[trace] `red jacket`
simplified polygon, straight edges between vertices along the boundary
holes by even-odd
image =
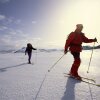
[[[69,47],[69,50],[72,52],[81,52],[82,50],[82,42],[87,43],[95,42],[94,41],[94,39],[89,39],[83,34],[85,33],[80,32],[82,33],[72,32],[69,34],[67,41],[66,39],[65,47],[65,51],[67,51]]]

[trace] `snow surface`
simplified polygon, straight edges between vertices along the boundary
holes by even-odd
[[[27,64],[27,54],[25,57],[24,53],[12,53],[0,54],[0,100],[100,100],[100,87],[99,87],[82,82],[66,77],[65,78],[63,73],[68,73],[71,67],[72,61],[73,63],[73,58],[71,54],[69,53],[64,56],[49,73],[48,70],[63,54],[64,53],[60,51],[56,51],[54,52],[41,52],[33,53],[32,60],[32,62],[35,64]],[[100,68],[99,70],[100,64],[99,58],[100,56],[100,50],[94,50],[93,57],[92,59],[90,69],[88,74],[87,71],[90,58],[91,52],[92,51],[86,50],[88,51],[84,51],[81,53],[82,63],[80,67],[79,72],[80,75],[85,77],[94,78],[99,85],[100,83]]]

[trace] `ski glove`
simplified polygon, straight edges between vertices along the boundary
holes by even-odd
[[[66,54],[68,51],[69,50],[64,50],[64,54]]]
[[[94,42],[97,42],[97,38],[94,38]]]

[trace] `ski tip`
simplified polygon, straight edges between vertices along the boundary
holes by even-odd
[[[86,72],[89,73],[89,71]]]
[[[99,87],[100,87],[100,84],[95,85]]]
[[[50,70],[47,71],[50,72]]]

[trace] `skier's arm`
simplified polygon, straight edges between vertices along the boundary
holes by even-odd
[[[68,48],[72,40],[73,40],[75,36],[76,35],[72,33],[68,36],[68,40],[67,38],[64,49],[64,50],[65,55],[68,51]]]
[[[86,43],[97,42],[97,39],[96,38],[92,39],[88,39],[84,34],[82,34],[83,42]]]
[[[25,54],[26,56],[27,50],[27,49],[26,47]]]
[[[32,47],[33,50],[37,50],[37,49]]]

